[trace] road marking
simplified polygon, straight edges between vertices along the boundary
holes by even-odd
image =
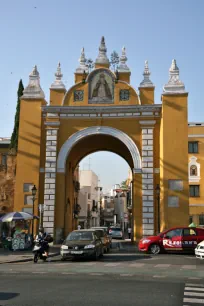
[[[166,278],[168,276],[159,275],[155,275],[152,277],[157,278]]]
[[[131,264],[128,266],[133,267],[142,267],[146,264],[142,263],[133,263],[135,264]]]
[[[181,265],[181,269],[196,269],[196,265],[183,265],[182,267]]]
[[[96,265],[96,263],[94,262],[89,262],[87,263],[80,263],[80,265],[91,266]]]
[[[191,287],[190,286],[196,287],[199,286],[200,287],[204,287],[204,284],[200,284],[190,283],[186,283],[186,287],[187,286]]]
[[[91,273],[88,275],[97,276],[103,276],[105,274],[101,273]]]
[[[204,297],[204,293],[194,292],[187,292],[189,291],[183,293],[185,294],[183,295],[188,296],[199,296]]]
[[[187,303],[191,303],[204,304],[204,299],[189,298],[185,298],[184,297],[183,302]]]
[[[120,276],[125,277],[133,276],[133,274],[120,274]]]
[[[32,272],[32,274],[47,274],[47,272],[43,272],[39,271],[40,272]]]
[[[170,264],[158,264],[153,267],[157,268],[166,268],[170,267]]]
[[[115,267],[120,265],[122,263],[107,263],[109,264],[105,264],[104,266],[111,267]]]
[[[75,275],[77,273],[67,272],[62,272],[62,274],[67,275]]]
[[[192,291],[203,291],[204,293],[204,288],[196,287],[185,287],[185,290]],[[197,286],[199,286],[198,283]]]
[[[187,279],[192,280],[201,280],[203,278],[195,277],[190,277]]]
[[[203,300],[204,294],[204,286],[203,284],[187,283],[185,285],[184,294],[183,303],[201,304],[204,304],[204,298]],[[185,304],[183,304],[183,306],[187,305]]]

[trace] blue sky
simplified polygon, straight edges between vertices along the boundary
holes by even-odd
[[[1,93],[0,110],[0,136],[10,136],[13,128],[13,123],[16,105],[16,93],[20,77],[26,87],[28,80],[28,76],[33,66],[37,64],[41,79],[41,85],[48,101],[49,87],[53,80],[58,61],[60,60],[67,88],[73,84],[74,77],[73,73],[77,66],[81,48],[85,48],[86,57],[91,57],[94,61],[97,56],[100,39],[104,34],[109,55],[114,49],[120,54],[123,44],[127,50],[128,64],[132,72],[131,83],[137,88],[142,79],[142,74],[145,60],[148,59],[151,72],[151,78],[155,86],[155,101],[159,104],[163,85],[168,81],[168,71],[172,59],[176,58],[180,71],[181,78],[189,92],[189,121],[203,121],[204,110],[203,105],[203,79],[204,63],[203,59],[204,51],[204,37],[203,33],[204,25],[203,13],[204,9],[204,1],[200,0],[195,1],[183,0],[148,0],[144,1],[132,0],[110,0],[96,1],[92,0],[82,1],[24,0],[1,1],[0,20],[0,35],[1,39],[0,60],[0,87]],[[110,163],[116,157],[111,157]],[[96,172],[101,172],[97,167]]]

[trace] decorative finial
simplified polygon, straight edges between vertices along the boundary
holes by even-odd
[[[45,97],[44,93],[40,85],[40,78],[39,73],[37,69],[37,66],[35,65],[32,71],[29,75],[29,82],[28,86],[24,89],[22,98],[25,99],[44,99]]]
[[[154,87],[153,83],[151,82],[150,77],[151,73],[149,69],[148,62],[149,61],[145,60],[145,65],[143,74],[144,78],[142,82],[140,83],[140,87]]]
[[[55,74],[56,79],[55,80],[52,84],[51,87],[53,89],[63,89],[64,91],[65,87],[65,86],[62,81],[63,74],[61,72],[61,65],[59,61],[57,68],[57,70]]]
[[[105,40],[104,36],[102,36],[101,41],[99,48],[99,53],[97,58],[95,62],[97,64],[108,64],[109,66],[109,59],[107,57],[107,53],[106,55],[107,49],[105,44]]]
[[[179,79],[179,69],[176,63],[176,61],[177,60],[173,59],[171,65],[171,66],[169,70],[169,80],[167,84],[163,86],[163,92],[167,94],[168,93],[185,93],[185,86],[183,82]]]
[[[84,46],[81,51],[81,53],[80,57],[78,61],[79,61],[79,66],[76,70],[76,73],[83,74],[85,70],[85,73],[88,73],[88,68],[86,64],[86,59],[85,55]]]
[[[126,49],[123,45],[122,52],[122,54],[120,58],[120,63],[118,67],[118,72],[130,72],[130,70],[126,63],[127,59],[128,59],[126,55]]]

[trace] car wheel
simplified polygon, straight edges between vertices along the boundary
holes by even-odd
[[[151,246],[150,244],[149,250],[150,254],[155,255],[159,254],[161,251],[161,247],[157,244],[152,244]]]
[[[61,257],[61,261],[65,261],[66,259],[67,258]]]

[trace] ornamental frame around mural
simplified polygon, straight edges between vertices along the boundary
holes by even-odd
[[[114,76],[112,72],[106,69],[100,68],[95,70],[89,75],[89,76],[87,80],[89,84],[88,88],[89,92],[88,97],[88,104],[114,104],[114,90],[115,80]],[[92,96],[93,90],[93,82],[96,77],[102,73],[106,76],[107,76],[111,79],[112,85],[111,83],[111,87],[109,83],[108,83],[110,90],[111,88],[112,99],[107,100],[103,101],[104,100],[99,101],[93,100]],[[107,82],[107,79],[106,80]]]

